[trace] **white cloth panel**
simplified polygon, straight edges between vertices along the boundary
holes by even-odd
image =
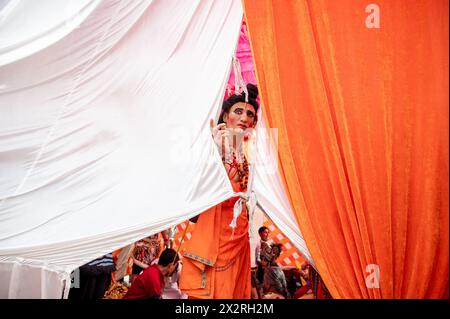
[[[8,261],[3,261],[0,256],[0,277],[2,280],[0,287],[0,297],[14,299],[21,298],[34,299],[38,298],[53,299],[61,299],[64,291],[64,284],[71,281],[68,275],[61,269],[50,269],[43,263],[18,258]]]
[[[233,193],[209,130],[209,119],[214,117],[220,105],[242,19],[242,8],[239,0],[215,1],[167,1],[109,0],[98,3],[94,1],[82,1],[79,8],[96,7],[81,23],[60,40],[43,42],[48,46],[26,50],[27,54],[3,45],[1,53],[9,63],[0,67],[0,271],[4,280],[11,263],[20,258],[25,263],[35,261],[64,277],[77,267],[113,250],[187,219],[230,197]],[[54,30],[59,21],[56,16],[43,16],[32,21],[53,20],[41,28],[36,27],[36,35],[41,35],[43,30]],[[39,2],[42,7],[36,14],[55,10],[54,3],[67,3],[57,0]],[[33,10],[35,1],[23,1],[21,10]],[[3,12],[2,28],[10,28],[11,19]],[[23,38],[23,42],[15,44],[26,46],[31,39]],[[61,288],[61,282],[56,282],[53,292]],[[45,292],[34,297],[47,297]]]
[[[254,190],[257,196],[259,206],[300,252],[313,266],[314,264],[312,258],[304,240],[288,198],[285,191],[278,167],[278,155],[277,151],[278,133],[278,129],[268,129],[262,116],[257,126],[257,142],[256,146],[257,150],[255,171]]]
[[[78,27],[97,6],[101,0],[66,0],[62,1],[54,0],[41,0],[37,1],[23,0],[2,0],[0,3],[0,66],[9,63],[13,62],[30,55],[58,41]]]

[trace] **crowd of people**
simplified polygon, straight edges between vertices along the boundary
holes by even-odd
[[[273,242],[269,237],[269,229],[263,225],[258,231],[260,239],[255,249],[255,255],[256,267],[252,272],[252,298],[274,299],[299,298],[310,297],[312,293],[311,282],[309,279],[310,271],[310,266],[308,262],[303,262],[300,269],[294,268],[286,268],[279,265],[277,261],[282,251],[282,244]]]
[[[164,232],[146,237],[131,245],[96,259],[80,267],[80,288],[70,290],[69,299],[81,299],[90,300],[106,298],[141,299],[182,299],[193,298],[180,289],[179,284],[183,267],[182,258],[173,247],[173,239],[168,238],[168,231]],[[256,267],[247,269],[251,283],[251,293],[250,298],[257,299],[314,298],[313,290],[314,270],[305,260],[300,268],[282,267],[276,262],[282,251],[282,245],[271,240],[269,236],[269,229],[263,225],[259,230],[260,240],[254,248]],[[114,290],[119,293],[113,294]]]

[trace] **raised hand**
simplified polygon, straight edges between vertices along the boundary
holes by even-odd
[[[215,143],[218,147],[222,158],[225,162],[229,162],[233,157],[233,149],[231,144],[233,140],[231,130],[226,128],[226,124],[222,123],[216,126],[215,127],[214,122],[211,118],[210,123],[210,127],[212,136]]]

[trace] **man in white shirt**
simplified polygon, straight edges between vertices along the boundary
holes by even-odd
[[[270,246],[272,242],[269,238],[269,233],[270,233],[269,229],[265,226],[261,226],[258,231],[260,238],[260,240],[257,244],[255,250],[255,257],[256,265],[260,266],[261,258],[261,250]]]
[[[269,234],[270,232],[268,228],[264,226],[261,226],[258,231],[261,240],[257,244],[255,250],[255,262],[257,266],[256,272],[254,278],[256,279],[255,284],[255,288],[259,291],[258,295],[261,296],[262,292],[262,288],[264,273],[264,268],[261,262],[261,251],[267,251],[272,243],[272,242],[269,238]]]

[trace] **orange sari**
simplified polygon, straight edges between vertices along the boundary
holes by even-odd
[[[246,205],[242,205],[242,212],[237,220],[237,226],[234,230],[229,226],[233,218],[233,207],[239,197],[234,197],[219,204],[200,214],[192,237],[186,244],[183,262],[183,268],[180,280],[180,289],[191,298],[212,299],[241,299],[250,298],[251,289],[250,256],[250,248],[248,230],[249,226]],[[241,191],[238,183],[231,181],[234,191]]]

